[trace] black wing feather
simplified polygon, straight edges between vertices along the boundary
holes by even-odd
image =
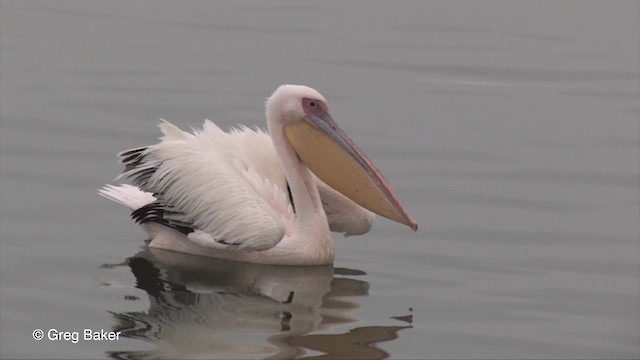
[[[189,222],[179,213],[170,210],[170,208],[157,201],[154,202],[146,205],[132,212],[131,217],[135,222],[140,224],[148,222],[155,222],[175,229],[186,235],[196,230],[194,225]]]

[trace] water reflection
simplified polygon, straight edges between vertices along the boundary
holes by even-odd
[[[168,357],[190,358],[213,357],[219,358],[243,356],[247,357],[298,358],[307,355],[309,350],[323,352],[322,358],[356,358],[379,359],[389,357],[388,353],[376,347],[377,343],[397,338],[400,330],[411,327],[411,314],[398,315],[399,326],[378,326],[356,327],[344,333],[317,334],[339,325],[356,322],[351,313],[360,306],[353,298],[368,296],[369,283],[356,277],[367,274],[361,271],[330,266],[303,267],[271,266],[237,263],[198,257],[156,249],[148,248],[117,266],[129,266],[136,279],[136,286],[148,294],[150,305],[146,312],[114,312],[117,322],[113,330],[122,331],[122,336],[151,342],[157,347],[157,351],[112,351],[107,354],[115,359],[134,359]]]

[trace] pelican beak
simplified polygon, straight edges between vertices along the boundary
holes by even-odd
[[[305,115],[302,121],[286,125],[284,131],[286,138],[303,163],[321,180],[359,205],[377,214],[408,226],[415,231],[419,226],[409,213],[405,210],[389,185],[376,168],[337,125],[328,113],[318,115]]]

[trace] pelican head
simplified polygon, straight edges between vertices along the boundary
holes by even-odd
[[[362,153],[333,120],[329,112],[326,100],[320,93],[310,87],[295,85],[281,85],[267,101],[267,117],[270,131],[282,131],[285,139],[302,163],[321,180],[359,205],[377,214],[408,226],[417,231],[418,224],[404,208],[387,182],[369,159]]]

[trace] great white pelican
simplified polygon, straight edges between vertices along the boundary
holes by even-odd
[[[149,246],[204,256],[254,263],[286,265],[316,265],[333,263],[335,251],[330,231],[342,232],[346,235],[362,234],[370,230],[375,213],[417,230],[418,224],[403,207],[387,182],[375,167],[336,124],[329,113],[326,99],[313,88],[296,85],[281,85],[266,101],[267,132],[242,127],[225,132],[207,119],[201,131],[186,132],[163,120],[159,126],[163,134],[158,144],[123,151],[118,156],[125,169],[119,177],[129,179],[134,185],[107,185],[99,191],[101,195],[132,209],[132,217],[150,236]]]

